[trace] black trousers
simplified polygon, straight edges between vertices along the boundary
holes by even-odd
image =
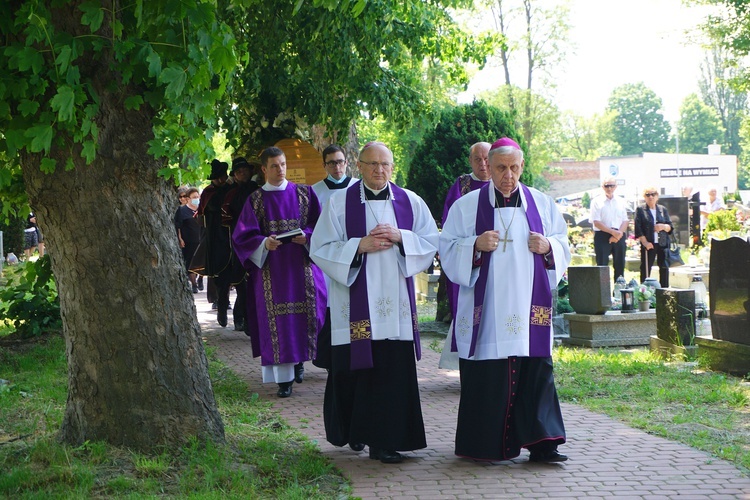
[[[669,268],[666,262],[666,249],[654,243],[652,250],[648,250],[643,246],[641,246],[640,261],[641,259],[640,272],[640,279],[642,284],[649,276],[655,259],[659,268],[659,281],[662,288],[669,287]]]
[[[625,234],[617,243],[609,243],[610,235],[602,231],[594,231],[594,249],[596,257],[596,262],[597,266],[608,266],[610,253],[612,256],[614,272],[613,280],[615,280],[620,276],[624,276],[626,245],[626,238]]]

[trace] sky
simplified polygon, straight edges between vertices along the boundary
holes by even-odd
[[[678,119],[681,102],[689,93],[698,93],[700,66],[705,56],[704,49],[691,42],[686,30],[691,30],[694,38],[698,33],[696,26],[707,15],[708,7],[685,7],[680,0],[570,0],[570,36],[575,47],[567,57],[564,69],[558,73],[556,94],[554,100],[561,110],[569,110],[586,117],[603,112],[613,89],[623,84],[643,82],[661,98],[664,104],[663,113],[672,124]],[[462,103],[471,101],[475,93],[491,89],[504,80],[502,69],[496,65],[491,65],[475,75],[467,91],[459,99]],[[551,3],[555,0],[541,0]]]

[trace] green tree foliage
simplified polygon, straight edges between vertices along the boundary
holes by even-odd
[[[476,101],[471,104],[448,108],[444,110],[435,129],[426,133],[422,141],[414,151],[407,178],[407,187],[416,192],[425,200],[432,214],[437,220],[441,219],[445,198],[448,190],[458,176],[471,171],[469,160],[469,147],[477,142],[493,142],[498,138],[506,136],[515,139],[525,150],[523,142],[510,114],[488,105],[481,101]],[[524,183],[531,183],[532,176],[525,169],[521,179]]]
[[[5,257],[10,252],[15,253],[19,258],[22,254],[25,243],[24,238],[24,231],[26,224],[26,218],[12,214],[4,219],[0,218],[0,230],[3,234],[3,250],[5,255],[0,257]]]
[[[589,118],[582,117],[569,112],[562,113],[561,122],[561,139],[557,145],[557,153],[559,158],[567,157],[582,161],[593,161],[602,156],[619,156],[621,152],[621,146],[613,139],[613,121],[616,113],[610,111],[600,115],[595,115]]]
[[[526,164],[537,175],[547,163],[559,159],[554,150],[559,149],[560,138],[559,111],[551,101],[560,69],[564,67],[564,62],[570,49],[569,30],[570,7],[567,1],[553,3],[536,0],[493,0],[487,2],[495,19],[495,27],[506,41],[497,52],[504,71],[505,84],[492,93],[480,97],[493,105],[510,110],[516,118],[517,125],[529,149],[534,152],[534,162]]]
[[[210,3],[158,2],[133,2],[115,12],[96,1],[75,2],[58,2],[52,9],[43,1],[4,2],[0,8],[0,32],[6,37],[0,67],[4,76],[0,91],[0,129],[4,135],[3,150],[13,157],[19,152],[40,155],[40,168],[48,173],[76,168],[78,156],[83,164],[91,164],[99,151],[101,122],[100,105],[102,94],[117,93],[122,95],[122,110],[148,110],[154,121],[155,136],[149,145],[153,156],[173,159],[184,165],[201,165],[207,151],[211,151],[209,129],[217,123],[213,105],[225,95],[227,83],[235,67],[234,40],[228,26],[218,21]],[[73,7],[81,23],[68,32],[56,28],[52,20],[53,14]],[[70,150],[71,154],[63,164],[48,155],[53,148]],[[97,81],[93,76],[105,69],[119,75],[116,80]]]
[[[480,98],[490,105],[505,110],[510,110],[514,118],[516,129],[524,131],[524,139],[529,150],[533,152],[533,158],[526,161],[526,168],[536,181],[541,180],[539,175],[549,162],[556,161],[559,157],[557,153],[557,147],[562,141],[561,134],[560,113],[558,109],[551,101],[536,93],[513,86],[506,86],[480,94]],[[526,102],[524,115],[513,112],[512,101],[521,101]]]
[[[52,272],[49,254],[36,260],[25,262],[11,273],[7,284],[0,291],[0,320],[7,321],[13,325],[17,333],[23,337],[37,336],[51,329],[59,329],[61,325],[61,319],[59,299],[56,286]]]
[[[713,47],[701,66],[701,77],[699,81],[699,87],[702,99],[708,105],[715,110],[721,121],[724,134],[722,139],[716,140],[723,144],[727,154],[741,155],[740,134],[740,127],[747,114],[747,91],[739,89],[734,83],[746,78],[747,70],[742,63],[728,58],[727,50],[719,45]]]
[[[626,84],[614,89],[608,101],[608,110],[615,113],[613,121],[613,135],[615,140],[621,147],[621,155],[636,155],[645,152],[665,152],[670,144],[669,136],[670,126],[661,112],[662,106],[662,100],[649,88],[643,82],[635,84]]]
[[[229,138],[239,151],[255,151],[284,137],[299,136],[307,139],[311,125],[324,126],[334,140],[340,140],[339,131],[348,132],[350,123],[362,116],[369,118],[382,116],[404,126],[435,112],[451,92],[462,89],[469,82],[464,66],[471,61],[482,66],[497,37],[475,36],[461,31],[453,21],[449,9],[470,6],[472,2],[465,0],[441,0],[430,2],[415,0],[350,1],[318,0],[304,2],[295,0],[280,0],[272,2],[253,2],[252,8],[240,10],[230,6],[223,16],[236,29],[239,53],[243,54],[238,77],[231,83],[221,114]]]
[[[730,232],[739,231],[743,228],[737,219],[737,212],[736,208],[715,211],[709,214],[706,226],[702,233],[703,244],[706,246],[711,238],[724,239],[730,236]]]
[[[680,153],[706,154],[706,146],[716,141],[723,141],[724,131],[720,118],[714,109],[705,104],[696,94],[690,94],[684,100],[680,108],[680,117],[678,131]]]
[[[589,193],[588,192],[584,192],[582,196],[581,203],[583,207],[584,208],[589,209],[590,207],[591,201],[591,197]]]

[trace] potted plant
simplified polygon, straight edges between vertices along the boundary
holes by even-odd
[[[650,287],[646,285],[641,284],[636,288],[634,293],[635,301],[638,303],[640,311],[648,311],[651,305],[651,299],[654,295],[654,290]]]

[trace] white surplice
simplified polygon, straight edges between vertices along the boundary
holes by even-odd
[[[469,358],[474,312],[474,286],[479,276],[479,268],[473,265],[475,259],[474,244],[478,236],[476,232],[476,217],[480,190],[476,190],[458,199],[451,208],[441,234],[439,246],[442,268],[449,279],[460,286],[455,324],[455,333],[459,357],[472,360],[503,359],[513,356],[529,356],[529,325],[534,267],[532,253],[528,250],[529,227],[525,212],[526,202],[523,189],[520,193],[521,207],[494,208],[494,230],[499,231],[500,241],[495,252],[481,254],[484,259],[491,257],[478,338],[473,357]],[[569,265],[570,257],[566,224],[551,198],[535,189],[530,189],[540,215],[545,235],[550,242],[556,267],[546,271],[551,289],[555,288]],[[489,202],[485,199],[481,201],[495,206],[495,189],[489,189]],[[505,228],[508,228],[508,242],[504,252]]]
[[[405,256],[401,254],[397,245],[385,250],[367,254],[366,265],[352,267],[361,238],[349,238],[346,232],[346,194],[351,188],[360,191],[358,197],[366,213],[366,235],[380,222],[397,227],[392,200],[377,201],[365,200],[360,182],[333,194],[324,208],[311,238],[310,256],[330,279],[328,294],[331,317],[331,342],[333,346],[348,344],[350,340],[350,306],[349,289],[362,269],[366,272],[370,320],[373,341],[387,339],[408,341],[413,339],[413,329],[409,297],[405,278],[415,275],[429,267],[437,249],[439,234],[434,220],[425,202],[413,192],[404,189],[412,208],[414,221],[413,230],[401,229],[402,241]],[[398,196],[391,189],[391,197]]]

